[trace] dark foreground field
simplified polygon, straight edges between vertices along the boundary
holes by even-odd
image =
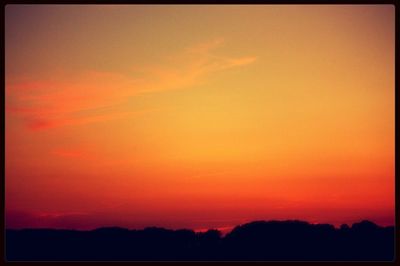
[[[368,221],[353,224],[351,227],[343,226],[338,229],[328,224],[311,224],[300,221],[258,221],[238,226],[224,237],[217,230],[212,230],[202,233],[196,233],[190,230],[169,230],[161,228],[147,228],[143,230],[131,230],[120,228],[102,228],[90,231],[39,229],[6,230],[6,260],[11,261],[115,261],[214,261],[218,260],[233,261],[291,261],[295,260],[340,261],[392,261],[394,257],[394,227],[380,227]]]

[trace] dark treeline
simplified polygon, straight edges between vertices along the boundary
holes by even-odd
[[[37,261],[139,261],[247,261],[291,261],[295,260],[328,261],[334,260],[338,261],[392,261],[394,257],[394,227],[380,227],[370,221],[362,221],[351,226],[343,225],[338,229],[328,224],[311,224],[300,221],[258,221],[238,226],[224,237],[216,230],[199,233],[189,230],[170,230],[152,227],[141,230],[130,230],[116,227],[99,229],[88,231],[41,229],[6,230],[6,257],[8,261]]]

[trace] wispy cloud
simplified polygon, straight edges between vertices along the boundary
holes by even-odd
[[[25,122],[29,129],[36,130],[51,128],[60,126],[79,125],[98,122],[119,119],[125,118],[129,115],[136,115],[134,116],[145,114],[145,113],[157,110],[158,109],[143,109],[145,110],[131,111],[111,111],[108,113],[103,113],[80,115],[76,115],[72,113],[68,112],[58,118],[54,118],[51,120],[41,117],[43,116],[35,117],[29,116],[25,117]]]
[[[87,219],[89,213],[85,212],[48,212],[20,211],[14,211],[6,210],[5,218],[6,227],[9,228],[19,229],[24,228],[48,228],[79,229],[85,229],[85,225],[81,223]]]
[[[229,57],[217,55],[215,50],[223,44],[223,39],[216,39],[209,42],[203,43],[190,47],[178,54],[168,57],[163,64],[157,64],[135,67],[131,75],[124,75],[117,73],[92,71],[73,77],[60,77],[6,84],[6,111],[10,114],[22,118],[28,128],[32,130],[40,130],[55,127],[91,123],[120,118],[130,115],[139,115],[147,110],[133,110],[127,111],[124,107],[129,99],[140,94],[154,93],[180,89],[186,89],[202,81],[207,76],[216,72],[253,63],[257,58],[252,56],[238,57]]]
[[[52,152],[52,154],[53,154],[60,157],[75,158],[79,158],[83,156],[84,154],[84,152],[80,150],[74,149],[76,150],[66,149],[57,149]]]

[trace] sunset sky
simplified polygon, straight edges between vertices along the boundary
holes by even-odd
[[[308,5],[203,6],[79,5],[7,5],[5,12],[5,192],[6,224],[8,228],[38,227],[90,229],[102,226],[188,228],[199,230],[207,228],[225,228],[254,220],[299,219],[314,223],[349,224],[367,219],[382,225],[394,225],[394,6]]]

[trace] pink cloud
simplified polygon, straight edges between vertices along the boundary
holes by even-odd
[[[5,218],[5,222],[6,228],[18,229],[25,228],[53,228],[76,229],[83,229],[90,228],[83,222],[87,217],[89,213],[81,212],[43,212],[21,211],[6,211]]]
[[[147,109],[136,111],[122,111],[99,114],[93,114],[85,116],[78,116],[71,114],[66,115],[56,118],[49,116],[48,115],[48,119],[36,118],[39,116],[27,115],[25,117],[25,121],[28,128],[35,131],[45,129],[63,126],[76,125],[80,125],[85,124],[105,121],[119,119],[126,117],[129,115],[142,115],[146,113],[155,111],[158,109],[154,108],[155,109]]]
[[[28,128],[32,130],[41,130],[55,127],[77,125],[109,120],[123,117],[127,115],[141,114],[144,110],[136,110],[126,111],[128,100],[137,95],[189,88],[197,83],[210,74],[232,68],[252,64],[257,58],[249,56],[235,58],[217,55],[214,50],[222,45],[223,39],[217,39],[188,48],[179,54],[169,57],[164,64],[151,65],[136,67],[132,76],[117,73],[92,71],[71,77],[61,75],[43,80],[26,81],[6,84],[6,113],[22,118]]]

